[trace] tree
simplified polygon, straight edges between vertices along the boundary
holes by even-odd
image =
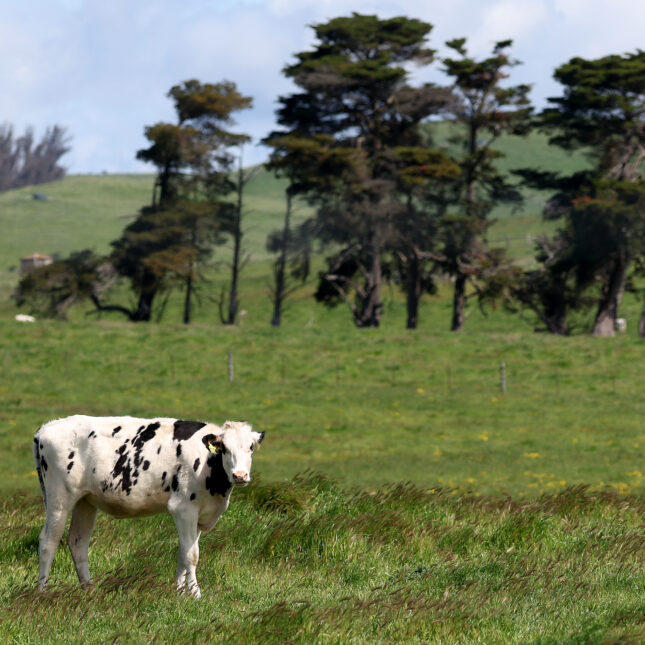
[[[36,268],[23,276],[12,295],[18,307],[29,306],[31,312],[50,317],[64,319],[72,305],[87,299],[92,300],[98,299],[113,283],[116,277],[113,267],[105,259],[95,255],[92,251],[87,250],[70,254],[68,258],[56,261],[49,265]]]
[[[226,229],[233,241],[233,256],[230,264],[231,272],[231,278],[228,296],[228,305],[227,310],[225,314],[226,297],[223,289],[219,302],[220,319],[223,324],[234,325],[237,319],[239,310],[238,286],[240,274],[249,257],[245,257],[242,245],[243,234],[242,219],[244,209],[243,205],[244,189],[255,173],[256,168],[244,170],[242,162],[242,153],[240,148],[240,154],[238,158],[238,166],[234,183],[236,196],[235,207],[230,210],[230,220]]]
[[[591,60],[576,57],[555,70],[554,76],[563,86],[562,96],[548,99],[551,105],[540,114],[539,125],[551,134],[550,142],[567,150],[584,149],[593,163],[593,171],[577,177],[579,181],[569,181],[568,189],[559,191],[547,207],[565,219],[564,228],[570,232],[571,244],[578,248],[571,251],[580,261],[578,272],[580,279],[592,284],[597,277],[603,284],[597,299],[597,309],[592,334],[602,336],[613,335],[616,316],[632,261],[645,251],[645,241],[641,237],[638,190],[642,190],[643,164],[645,157],[645,52],[639,51],[622,55],[613,55]],[[562,185],[570,178],[558,178],[545,174],[532,177],[536,186],[552,187],[559,180]]]
[[[503,155],[492,147],[499,136],[505,133],[521,135],[528,131],[531,109],[528,98],[529,86],[524,84],[508,87],[502,84],[508,76],[508,70],[520,63],[509,58],[507,50],[512,44],[511,40],[501,41],[496,44],[490,57],[478,60],[468,56],[463,37],[446,43],[459,57],[443,59],[444,72],[453,79],[453,90],[456,98],[449,106],[449,110],[461,133],[452,138],[452,143],[460,146],[463,151],[457,158],[461,169],[458,208],[448,212],[441,222],[442,250],[439,266],[454,279],[453,311],[451,325],[453,332],[463,328],[467,298],[466,285],[479,274],[481,260],[486,257],[487,252],[482,239],[491,222],[488,218],[493,207],[500,202],[519,204],[522,194],[496,169],[495,162]]]
[[[217,84],[203,84],[194,79],[172,87],[168,94],[174,101],[178,123],[158,123],[145,129],[145,134],[151,145],[137,152],[137,158],[154,164],[157,170],[151,206],[142,209],[138,217],[113,244],[112,260],[120,275],[128,279],[139,300],[134,308],[109,305],[112,310],[120,311],[133,320],[150,320],[155,296],[172,284],[172,277],[185,285],[184,322],[190,321],[191,299],[195,284],[195,263],[210,256],[210,245],[223,242],[222,233],[234,219],[234,206],[224,198],[235,188],[229,177],[234,158],[229,149],[247,140],[248,136],[228,131],[225,127],[232,124],[232,112],[250,107],[251,99],[240,94],[233,83],[227,81]]]
[[[9,124],[0,125],[0,192],[19,187],[44,183],[63,179],[66,169],[59,165],[60,158],[70,150],[68,137],[65,129],[57,125],[48,128],[39,143],[35,144],[33,128],[27,128],[22,137],[14,138],[13,128]]]
[[[354,14],[348,17],[339,17],[313,27],[318,41],[312,50],[296,54],[297,62],[284,68],[285,75],[293,80],[302,91],[279,99],[278,122],[286,129],[272,134],[264,141],[274,149],[271,159],[272,168],[288,169],[294,186],[317,208],[311,229],[323,243],[332,243],[336,250],[327,258],[327,270],[321,273],[316,298],[330,305],[344,302],[350,307],[356,327],[374,327],[379,325],[382,312],[383,257],[392,238],[394,213],[401,207],[395,191],[399,169],[394,147],[421,145],[418,123],[444,106],[449,94],[429,84],[415,89],[408,85],[408,63],[426,64],[432,60],[433,51],[426,47],[426,38],[433,26],[421,21],[402,17],[381,20],[376,16]]]
[[[273,267],[273,279],[271,293],[273,308],[271,322],[272,327],[280,327],[286,298],[297,288],[297,284],[290,284],[290,278],[294,278],[301,284],[305,282],[309,276],[312,251],[312,242],[313,236],[311,230],[312,220],[307,220],[294,229],[292,225],[292,207],[295,189],[292,183],[285,191],[285,213],[282,229],[271,232],[267,238],[266,247],[269,252],[277,254]]]
[[[400,163],[400,171],[398,175],[397,187],[402,206],[395,214],[394,228],[395,232],[391,245],[395,266],[406,297],[407,316],[406,325],[407,329],[416,329],[418,322],[418,309],[422,293],[434,293],[436,289],[434,278],[436,271],[439,224],[449,204],[453,201],[460,169],[445,153],[428,148],[407,147],[394,149]]]

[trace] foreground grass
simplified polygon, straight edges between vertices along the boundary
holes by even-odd
[[[69,554],[63,546],[54,561],[51,590],[41,595],[34,590],[37,568],[37,538],[43,509],[39,498],[28,493],[3,502],[0,512],[0,602],[4,608],[0,624],[2,642],[51,642],[422,643],[639,643],[645,638],[645,534],[642,523],[645,506],[642,498],[572,488],[525,503],[505,497],[476,497],[455,491],[399,485],[368,491],[346,491],[323,476],[306,475],[278,484],[256,484],[235,494],[230,508],[214,531],[203,536],[199,575],[203,596],[201,603],[176,596],[172,583],[176,538],[170,518],[118,521],[100,515],[89,557],[97,587],[85,593],[77,586]]]

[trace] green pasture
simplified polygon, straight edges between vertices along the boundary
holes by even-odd
[[[375,486],[406,480],[422,486],[448,486],[482,493],[532,497],[577,483],[624,492],[643,492],[644,402],[640,394],[645,386],[641,344],[634,336],[600,340],[582,336],[563,338],[517,330],[494,331],[493,316],[508,324],[510,316],[498,311],[481,320],[471,317],[465,334],[423,329],[411,332],[393,326],[397,311],[391,312],[390,323],[379,330],[353,330],[343,310],[308,320],[287,316],[284,329],[271,329],[265,320],[248,317],[248,324],[232,328],[203,323],[191,325],[136,325],[113,321],[39,322],[29,325],[0,320],[0,451],[4,487],[36,489],[30,448],[33,433],[43,421],[71,414],[163,416],[212,420],[246,419],[267,432],[267,448],[258,455],[256,469],[268,482],[288,478],[310,468],[352,485]],[[500,393],[500,362],[506,369],[507,393]],[[234,381],[228,382],[228,352],[233,355]]]
[[[263,248],[266,234],[281,223],[284,186],[260,170],[248,187],[245,242],[252,257],[241,278],[241,324],[228,328],[217,323],[217,294],[227,282],[225,249],[217,250],[195,310],[195,324],[181,326],[181,292],[172,292],[162,323],[132,324],[113,314],[98,317],[83,306],[72,311],[68,320],[18,324],[9,295],[16,282],[19,256],[35,251],[63,254],[88,247],[102,253],[151,194],[152,176],[74,177],[38,189],[51,199],[34,202],[31,188],[0,194],[0,472],[0,641],[20,643],[208,643],[572,643],[639,643],[645,641],[645,506],[644,344],[635,334],[642,300],[626,293],[620,314],[628,319],[628,334],[599,340],[582,333],[590,315],[578,317],[578,333],[565,339],[533,331],[533,318],[470,306],[465,331],[449,333],[451,290],[448,282],[422,301],[419,330],[405,331],[405,299],[395,287],[385,288],[383,325],[377,330],[356,330],[345,307],[330,310],[313,301],[313,279],[292,294],[280,329],[270,328],[269,256]],[[44,516],[31,454],[32,436],[43,421],[75,414],[163,416],[209,420],[246,419],[268,435],[254,458],[253,485],[234,494],[231,506],[215,529],[202,537],[198,574],[204,598],[199,603],[176,595],[173,586],[176,531],[169,516],[120,522],[100,515],[89,554],[95,589],[78,589],[69,554],[63,544],[53,564],[51,590],[36,594],[38,536]],[[523,263],[531,262],[530,237],[550,229],[538,216],[544,195],[533,195],[521,213],[500,210],[489,237]],[[116,303],[132,298],[124,284],[111,296]],[[505,366],[506,393],[500,389],[500,364]],[[228,353],[233,359],[234,381],[228,379]],[[544,140],[533,156],[547,159]]]

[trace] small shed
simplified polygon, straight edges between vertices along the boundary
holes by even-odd
[[[39,267],[40,267],[52,264],[53,260],[51,256],[39,253],[35,253],[21,257],[20,262],[20,274],[23,275]]]

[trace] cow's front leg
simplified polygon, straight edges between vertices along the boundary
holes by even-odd
[[[179,538],[178,561],[176,580],[178,591],[186,591],[196,598],[201,598],[201,593],[196,578],[195,572],[199,556],[199,550],[198,541],[201,533],[197,527],[198,519],[198,510],[192,506],[184,506],[180,503],[174,508],[168,508],[177,526]]]

